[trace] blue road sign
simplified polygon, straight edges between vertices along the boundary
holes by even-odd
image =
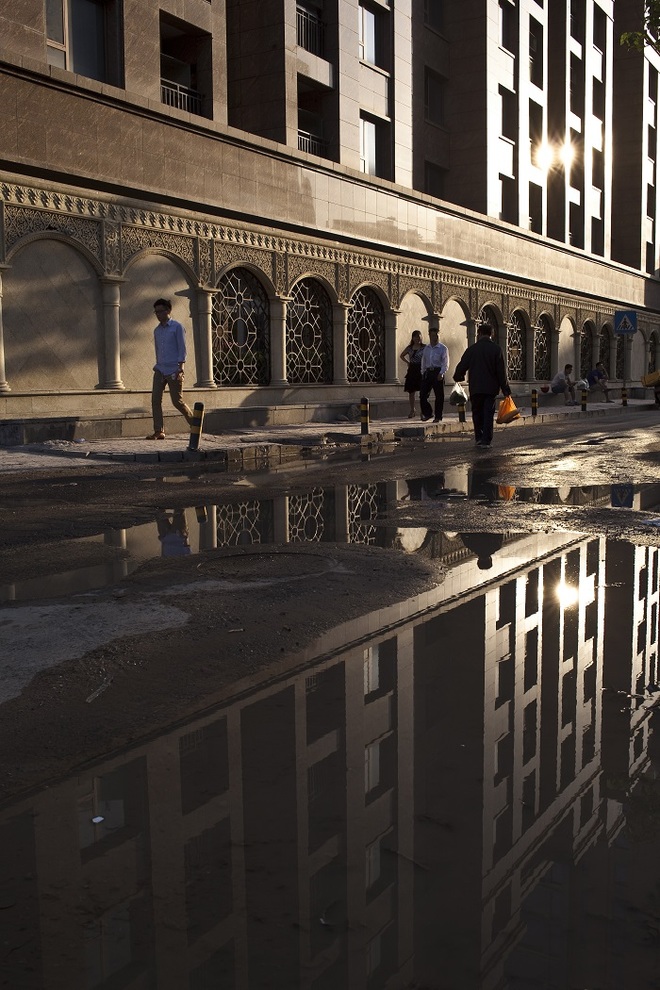
[[[616,507],[633,508],[634,489],[633,485],[627,484],[611,485],[611,506]]]
[[[636,333],[637,329],[637,315],[636,311],[615,311],[614,329],[615,334],[626,335],[631,335]]]

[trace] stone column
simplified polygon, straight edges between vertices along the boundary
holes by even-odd
[[[270,304],[270,317],[271,339],[270,344],[271,366],[271,378],[270,385],[275,386],[287,386],[286,349],[287,304],[290,297],[276,297]]]
[[[392,309],[385,314],[385,382],[389,384],[400,384],[398,377],[397,329],[398,327],[398,318],[400,311]]]
[[[2,272],[10,267],[0,264],[0,392],[10,392],[10,387],[6,379],[5,366],[4,334],[3,329],[2,304]]]
[[[119,390],[125,387],[121,381],[120,360],[120,325],[119,321],[120,307],[120,286],[124,280],[111,277],[105,277],[100,279],[102,289],[104,329],[103,350],[103,360],[97,388]]]
[[[198,288],[197,293],[198,317],[198,336],[196,353],[199,357],[199,364],[196,368],[197,376],[195,387],[217,388],[213,374],[212,325],[213,297],[214,290],[203,288]]]
[[[526,340],[526,357],[524,373],[527,381],[535,381],[535,328],[532,326],[526,330],[525,334]]]
[[[333,384],[347,385],[347,329],[349,304],[338,303],[333,306]]]

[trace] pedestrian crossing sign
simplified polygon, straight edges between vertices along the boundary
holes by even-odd
[[[636,311],[616,311],[614,326],[615,334],[626,335],[632,335],[636,333],[637,329],[637,315]]]

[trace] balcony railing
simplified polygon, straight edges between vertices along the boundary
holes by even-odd
[[[303,151],[321,157],[327,157],[328,147],[327,142],[319,136],[299,129],[298,134],[298,150]]]
[[[202,115],[202,94],[176,83],[167,80],[161,79],[161,101],[168,106],[198,115]]]
[[[325,26],[318,15],[303,7],[297,6],[297,45],[313,54],[323,57],[325,41]]]

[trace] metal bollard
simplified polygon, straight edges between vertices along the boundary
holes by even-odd
[[[531,394],[531,409],[532,417],[536,417],[538,413],[538,389],[532,389]]]
[[[192,421],[190,425],[190,434],[188,448],[189,452],[198,450],[204,415],[204,404],[200,402],[195,402],[193,409],[193,414]]]
[[[623,386],[621,393],[622,406],[627,406],[627,389]]]
[[[459,403],[457,409],[458,407],[458,418],[460,423],[466,423],[466,408],[465,403]]]
[[[368,398],[364,397],[361,399],[360,408],[361,436],[369,435],[369,402]]]
[[[581,390],[581,411],[586,413],[587,407],[587,399],[588,393],[586,389]]]

